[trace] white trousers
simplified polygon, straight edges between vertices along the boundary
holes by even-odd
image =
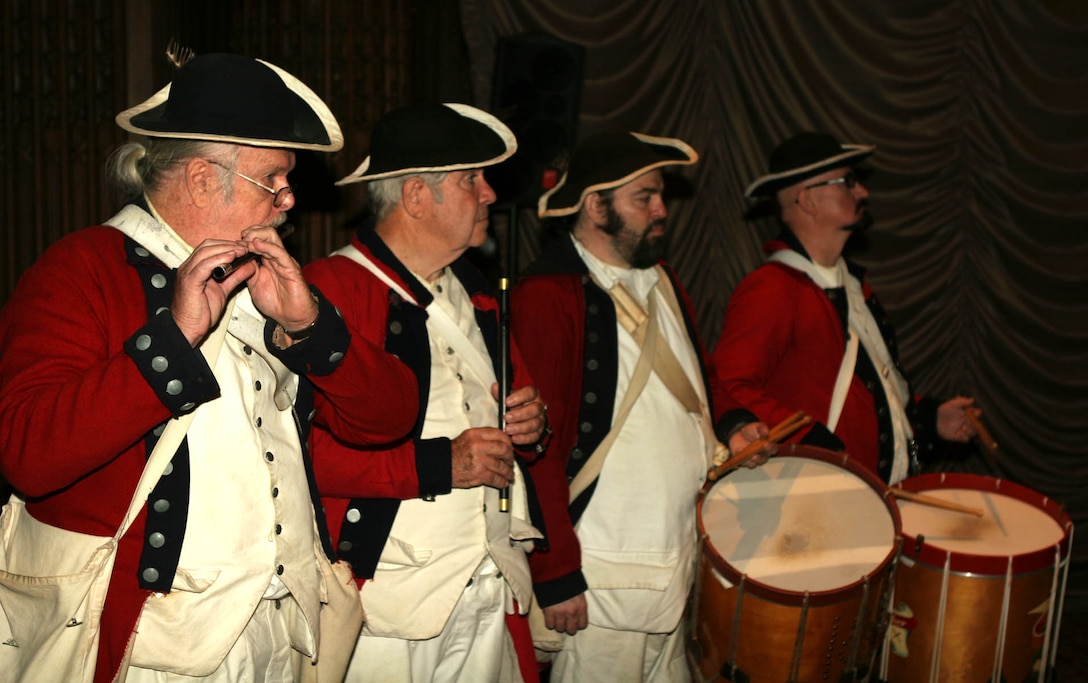
[[[287,627],[276,600],[260,600],[257,609],[236,643],[227,654],[223,662],[216,670],[206,677],[196,677],[136,667],[129,667],[126,683],[182,683],[199,681],[204,683],[290,683],[295,680],[292,653]]]
[[[433,638],[425,640],[407,640],[364,635],[360,637],[348,668],[345,683],[518,683],[522,681],[512,640],[506,625],[506,607],[509,588],[491,558],[486,558],[464,590],[442,632]]]
[[[691,677],[684,650],[684,629],[682,621],[680,626],[671,633],[661,634],[614,630],[591,625],[573,636],[563,635],[563,648],[552,663],[550,683],[690,683]]]

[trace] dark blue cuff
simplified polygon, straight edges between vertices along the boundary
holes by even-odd
[[[165,310],[154,316],[124,343],[124,348],[148,383],[173,416],[189,413],[201,404],[219,396],[220,389],[212,371],[201,352],[192,347],[173,319],[169,311]]]
[[[329,375],[337,368],[347,351],[350,344],[350,334],[337,308],[323,296],[316,287],[309,287],[318,304],[318,316],[310,336],[304,340],[294,343],[286,349],[280,349],[271,341],[278,324],[271,320],[267,320],[264,333],[266,347],[289,369],[298,374],[321,376]]]
[[[415,450],[416,466],[420,497],[424,499],[432,499],[436,496],[448,494],[452,489],[452,441],[445,437],[429,439],[423,439],[415,441]]]
[[[553,580],[534,584],[534,592],[538,603],[542,608],[557,604],[588,591],[588,585],[581,570],[581,568],[571,573]]]

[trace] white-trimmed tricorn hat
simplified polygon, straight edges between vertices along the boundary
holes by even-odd
[[[205,140],[253,146],[312,150],[332,152],[343,148],[343,135],[335,117],[323,101],[308,87],[289,73],[265,61],[224,53],[211,53],[190,59],[177,72],[173,81],[144,102],[117,115],[116,122],[124,130],[152,137]]]
[[[666,166],[695,164],[699,157],[693,148],[677,138],[655,137],[634,132],[624,133],[605,133],[587,137],[574,150],[568,170],[556,186],[540,197],[538,204],[539,217],[555,217],[573,214],[580,210],[586,197],[592,193],[620,187],[652,170]]]
[[[380,118],[372,133],[370,154],[354,172],[338,181],[336,186],[417,173],[444,172],[486,167],[499,163],[513,155],[517,148],[517,141],[512,131],[498,119],[485,111],[467,105],[452,103],[408,105],[389,112]]]
[[[773,196],[780,190],[833,169],[852,166],[874,152],[876,145],[841,144],[829,134],[813,132],[802,132],[788,139],[773,150],[769,160],[769,173],[757,179],[746,188],[744,196],[749,198]]]

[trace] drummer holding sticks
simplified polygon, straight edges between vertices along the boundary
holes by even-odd
[[[714,457],[720,438],[736,450],[768,436],[768,428],[718,390],[714,368],[705,361],[687,295],[661,259],[665,225],[662,167],[695,164],[697,153],[681,140],[624,132],[589,137],[575,148],[567,175],[538,204],[541,217],[568,217],[567,231],[557,237],[523,275],[513,293],[511,331],[548,403],[554,437],[546,455],[530,468],[545,514],[548,549],[530,554],[536,600],[542,607],[546,628],[533,631],[538,646],[559,650],[552,665],[551,683],[574,681],[688,681],[681,617],[693,582],[696,541],[696,501],[710,465],[729,456]],[[764,439],[748,465],[760,465],[776,448]],[[547,645],[540,636],[551,633],[555,642]]]
[[[769,173],[755,180],[745,191],[746,197],[775,200],[783,227],[780,236],[765,246],[768,262],[747,276],[732,294],[714,355],[725,389],[766,422],[773,425],[800,409],[813,418],[813,423],[797,433],[802,443],[843,451],[889,483],[900,481],[919,467],[919,456],[931,456],[940,440],[965,442],[977,433],[968,417],[974,399],[957,397],[942,403],[913,396],[899,367],[894,334],[860,267],[841,257],[850,236],[871,226],[867,192],[852,168],[876,149],[872,145],[842,145],[829,135],[809,132],[796,135],[778,146],[770,156]]]

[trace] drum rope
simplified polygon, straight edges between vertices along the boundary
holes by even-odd
[[[1065,561],[1062,580],[1062,586],[1058,601],[1056,613],[1052,609],[1052,614],[1055,620],[1053,642],[1052,640],[1050,667],[1055,667],[1060,631],[1060,627],[1064,605],[1064,599],[1067,587],[1067,583],[1070,566],[1068,556]],[[1070,522],[1067,526],[1068,530],[1068,536],[1067,553],[1071,556],[1074,529],[1074,525]]]
[[[798,626],[797,634],[795,638],[794,650],[791,662],[790,675],[787,683],[797,683],[801,663],[810,598],[810,592],[805,590]]]
[[[946,552],[946,556],[943,571],[938,609],[939,617],[935,634],[934,644],[930,670],[930,683],[938,683],[944,630],[950,575],[951,552]]]
[[[863,581],[861,597],[859,602],[858,611],[854,623],[854,628],[851,640],[851,644],[846,666],[846,672],[853,670],[853,678],[857,681],[857,658],[862,632],[868,630],[865,626],[866,622],[865,615],[869,604],[870,584],[868,576],[864,576]]]
[[[1061,546],[1060,542],[1054,545],[1055,557],[1050,596],[1047,606],[1047,621],[1044,633],[1043,648],[1040,659],[1043,664],[1040,668],[1038,682],[1043,683],[1048,666],[1054,665],[1049,661],[1051,636],[1051,631],[1054,624],[1054,616],[1056,608],[1056,592],[1061,570]]]
[[[1003,658],[1007,633],[1008,615],[1011,599],[1011,593],[1013,574],[1013,556],[1008,557],[1002,601],[1002,609],[995,646],[994,663],[991,680],[999,681],[1003,668]]]
[[[737,596],[730,641],[728,650],[726,663],[730,668],[730,680],[734,680],[736,669],[736,665],[738,654],[740,634],[740,625],[747,575],[742,573],[740,582],[736,585],[737,591]]]

